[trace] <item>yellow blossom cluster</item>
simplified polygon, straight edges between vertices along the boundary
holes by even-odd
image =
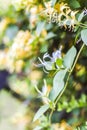
[[[31,51],[32,49],[32,45],[31,44],[34,39],[34,38],[30,33],[29,31],[19,31],[15,39],[14,40],[14,41],[11,47],[10,48],[10,54],[9,52],[10,57],[14,58],[15,59],[23,59],[28,57],[32,55]]]
[[[47,2],[49,3],[44,4],[46,5],[46,11],[45,11],[48,16],[49,14],[49,20],[50,22],[54,22],[58,24],[60,26],[64,26],[65,28],[69,27],[67,28],[74,29],[75,25],[78,23],[76,17],[76,15],[78,11],[72,11],[69,6],[65,3],[58,3],[54,5],[56,6],[52,7],[51,8],[51,3]]]
[[[16,71],[17,72],[21,72],[21,68],[22,69],[24,65],[24,61],[23,60],[19,60],[15,61],[15,60],[10,58],[9,55],[9,50],[7,51],[3,50],[5,51],[0,51],[0,69],[6,69],[10,71],[11,72]]]
[[[20,30],[17,35],[14,39],[14,41],[12,45],[13,46],[11,46],[7,49],[5,49],[1,51],[0,52],[0,68],[3,68],[1,69],[5,68],[9,70],[10,72],[17,71],[15,72],[20,72],[24,66],[25,64],[24,60],[28,59],[36,54],[37,54],[38,50],[38,46],[35,42],[36,45],[32,44],[34,42],[35,38],[35,36],[31,35],[29,31],[25,30],[27,31],[24,31]],[[38,41],[37,42],[38,44]]]

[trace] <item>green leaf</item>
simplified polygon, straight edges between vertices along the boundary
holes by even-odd
[[[36,31],[37,36],[40,36],[41,33],[44,28],[45,24],[45,22],[39,22],[37,26]]]
[[[56,4],[57,0],[52,0],[52,6],[54,6]]]
[[[47,62],[46,62],[45,66],[46,70],[52,70],[52,67],[53,63],[49,61]]]
[[[69,70],[71,68],[75,58],[77,51],[75,47],[73,46],[72,46],[65,56],[63,62],[64,60],[64,66],[68,68]]]
[[[54,76],[56,72],[56,70],[51,70],[48,75],[49,78]]]
[[[60,67],[61,67],[63,63],[63,59],[61,58],[60,58],[56,60],[56,64]]]
[[[83,11],[79,16],[78,18],[78,22],[79,22],[83,19],[84,15]]]
[[[86,46],[87,44],[87,29],[85,29],[81,31],[81,36],[82,40]]]
[[[35,120],[39,119],[39,117],[43,115],[49,108],[49,105],[45,104],[47,105],[43,105],[37,112],[34,117],[33,121],[37,121]]]
[[[67,70],[66,68],[66,70],[62,70],[58,72],[57,73],[54,78],[53,83],[53,87],[49,95],[50,100],[54,101],[57,97],[63,88],[64,86],[64,78],[66,74]]]
[[[49,32],[46,37],[45,40],[48,40],[56,36],[57,35],[52,32]]]
[[[79,2],[76,0],[68,0],[68,4],[74,9],[81,7]]]

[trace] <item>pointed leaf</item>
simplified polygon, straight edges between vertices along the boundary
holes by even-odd
[[[49,95],[50,100],[54,101],[57,97],[63,88],[64,86],[64,78],[66,74],[67,70],[66,68],[66,70],[62,70],[57,73],[54,78],[53,83],[53,87]]]
[[[69,70],[71,68],[75,58],[77,51],[75,47],[73,47],[75,46],[71,47],[69,51],[67,53],[64,58],[64,66],[68,68]]]
[[[52,38],[56,37],[56,34],[52,33],[54,32],[49,32],[46,37],[45,40],[48,40]]]
[[[56,4],[57,0],[52,0],[52,6],[54,6]]]
[[[37,26],[36,32],[38,37],[39,36],[40,36],[41,33],[44,28],[45,24],[45,22],[39,22]]]
[[[84,15],[83,11],[79,16],[78,18],[78,22],[79,22],[83,19]]]
[[[35,120],[39,119],[39,117],[43,115],[49,108],[49,105],[45,104],[47,105],[43,105],[37,112],[34,117],[34,120],[32,121],[37,121]]]
[[[82,40],[86,46],[87,44],[87,29],[85,29],[81,31],[81,36]]]
[[[74,9],[79,8],[81,7],[79,2],[77,1],[79,0],[68,0],[68,4]]]
[[[45,66],[46,70],[52,70],[52,67],[53,63],[49,61],[47,62],[46,62]]]
[[[63,59],[62,58],[58,58],[56,61],[56,63],[60,68],[63,64]]]

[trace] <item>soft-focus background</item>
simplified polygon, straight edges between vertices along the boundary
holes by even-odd
[[[38,68],[37,66],[38,62],[39,64],[38,57],[42,58],[44,53],[49,52],[50,55],[62,45],[62,50],[63,56],[72,45],[73,45],[75,37],[75,33],[69,32],[63,28],[59,29],[57,25],[49,23],[44,14],[44,10],[47,8],[46,1],[34,0],[0,0],[0,130],[33,130],[38,123],[39,122],[32,123],[34,115],[40,106],[44,103],[39,96],[35,89],[36,84],[40,90],[43,91],[44,79],[46,79],[49,90],[51,89],[52,85],[52,80],[53,78],[49,76],[44,72],[42,68]],[[77,126],[83,127],[87,119],[87,48],[85,48],[81,55],[73,73],[70,79],[68,87],[64,94],[61,98],[58,104],[58,111],[55,111],[53,115],[52,120],[55,126],[55,130],[58,129],[57,125],[59,125],[61,130],[65,130],[65,128],[68,130],[72,130],[72,126],[79,127]],[[82,10],[87,7],[87,0],[60,0],[68,3],[71,9],[75,9]],[[81,43],[76,45],[77,50],[79,50]],[[80,130],[84,130],[83,128]]]

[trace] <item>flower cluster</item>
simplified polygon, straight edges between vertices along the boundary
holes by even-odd
[[[5,49],[4,51],[0,51],[0,69],[7,69],[11,72],[16,71],[16,72],[20,72],[23,67],[24,63],[24,61],[23,60],[19,60],[15,61],[15,60],[9,57],[9,55],[10,51],[8,50],[6,51]]]
[[[15,39],[14,40],[14,41],[11,47],[10,48],[10,54],[8,54],[12,57],[11,58],[17,59],[21,59],[26,58],[30,56],[31,56],[32,53],[30,53],[32,49],[32,47],[31,43],[34,39],[34,37],[28,32],[30,31],[19,31]]]
[[[63,3],[58,3],[54,5],[56,6],[52,7],[51,8],[51,4],[47,3],[46,4],[46,9],[47,7],[46,12],[45,10],[47,17],[48,15],[49,21],[49,22],[53,23],[57,23],[59,27],[60,26],[64,26],[66,28],[74,29],[74,28],[77,23],[76,15],[78,11],[72,11],[68,5]]]
[[[34,41],[36,37],[30,34],[30,32],[26,30],[27,31],[24,31],[20,30],[17,35],[14,39],[14,41],[12,45],[13,46],[11,46],[8,48],[1,51],[0,52],[0,68],[7,68],[10,72],[17,71],[15,72],[20,72],[24,66],[25,64],[25,60],[28,59],[36,54],[37,54],[38,50],[38,45],[37,47],[38,42],[38,40],[36,45],[36,40],[34,45]]]
[[[47,53],[46,52],[43,56],[43,60],[40,59],[42,58],[38,58],[41,63],[41,64],[36,65],[39,67],[43,67],[44,72],[48,73],[50,70],[54,70],[59,69],[64,67],[62,63],[63,59],[62,58],[61,52],[61,48],[58,50],[57,50],[51,54],[53,55],[51,56]]]

